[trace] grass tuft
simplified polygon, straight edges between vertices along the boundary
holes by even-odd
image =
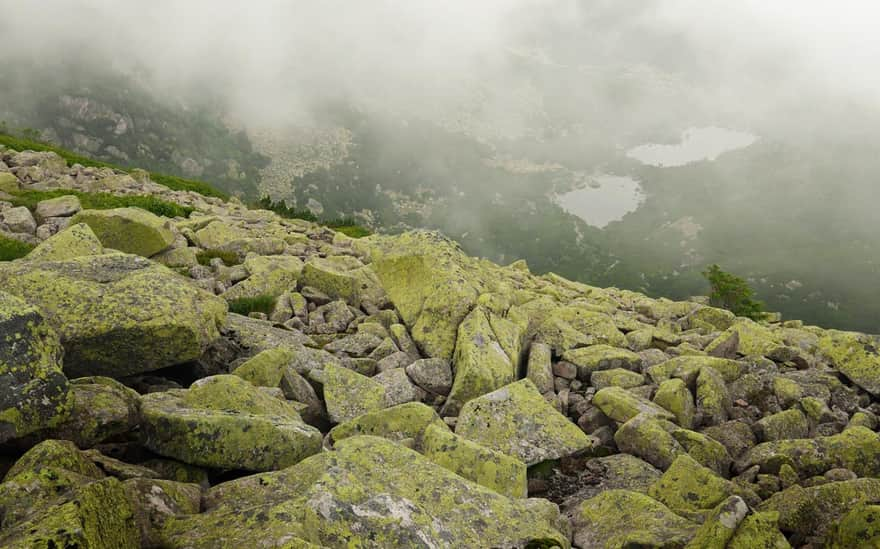
[[[268,315],[272,313],[274,309],[277,297],[268,295],[262,295],[252,298],[240,298],[229,302],[229,311],[238,314],[246,316],[253,312],[260,312]]]
[[[171,218],[178,217],[188,217],[194,210],[193,208],[162,200],[150,195],[130,195],[122,196],[105,193],[88,193],[63,189],[45,191],[23,191],[15,193],[10,201],[17,206],[24,206],[33,211],[38,203],[45,200],[62,196],[74,195],[78,198],[84,209],[109,209],[127,207],[138,207],[160,216]]]
[[[33,245],[0,235],[0,261],[9,261],[26,256],[34,247]]]

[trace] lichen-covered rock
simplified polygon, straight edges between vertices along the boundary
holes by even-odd
[[[34,235],[37,225],[30,211],[23,206],[2,210],[0,210],[0,226],[4,227],[11,232],[16,233],[22,233],[30,235]]]
[[[808,437],[809,433],[809,423],[806,416],[799,409],[794,408],[766,416],[755,423],[755,432],[759,436],[761,441],[774,441],[786,439],[803,439]]]
[[[593,372],[590,378],[590,384],[597,389],[601,389],[607,387],[618,387],[623,389],[627,389],[640,386],[645,383],[644,375],[621,368],[612,368],[614,369],[604,370]]]
[[[717,424],[727,420],[732,404],[729,392],[722,376],[716,369],[709,367],[702,367],[696,379],[696,400],[697,410],[701,415],[703,422],[710,424]]]
[[[0,487],[0,547],[25,547],[139,548],[140,540],[130,504],[118,479],[106,478],[92,462],[70,442],[49,440],[35,446],[23,455],[9,471]]]
[[[730,496],[715,507],[707,517],[687,546],[687,549],[698,549],[714,547],[722,548],[727,547],[727,543],[735,534],[739,525],[748,513],[748,506],[744,500],[738,496]]]
[[[444,408],[444,415],[457,415],[462,406],[470,400],[495,390],[514,381],[516,377],[516,371],[513,362],[501,345],[489,320],[489,315],[482,307],[478,307],[467,316],[459,325],[453,364],[454,374],[454,381]]]
[[[846,332],[830,330],[824,333],[817,343],[818,351],[830,360],[833,366],[853,382],[872,394],[880,397],[880,354],[878,350],[880,343],[869,336],[852,332]]]
[[[665,505],[641,493],[624,490],[609,490],[583,502],[574,510],[572,518],[575,545],[584,548],[646,547],[671,549],[683,547],[698,529],[696,524],[677,515]]]
[[[649,414],[639,414],[622,425],[614,435],[614,439],[620,451],[639,457],[654,466],[665,471],[677,457],[685,453],[684,447],[671,435],[667,426],[660,420]]]
[[[733,420],[717,425],[708,427],[702,430],[703,434],[722,444],[732,458],[737,459],[745,452],[756,445],[757,441],[751,427],[747,423],[737,420]]]
[[[0,172],[0,192],[4,192],[10,194],[17,193],[20,189],[20,183],[17,177],[13,174],[9,172]]]
[[[578,367],[578,379],[589,382],[592,372],[616,368],[622,368],[633,371],[639,371],[642,361],[641,356],[626,349],[600,344],[570,350],[563,354],[563,359]]]
[[[778,440],[759,444],[750,450],[737,464],[737,470],[743,471],[755,465],[759,465],[763,473],[778,473],[781,466],[787,464],[792,467],[803,477],[819,475],[833,468],[845,468],[853,471],[860,476],[880,476],[880,435],[866,428],[855,426],[835,435],[805,439]]]
[[[228,301],[246,298],[253,298],[261,296],[269,296],[276,297],[296,288],[297,282],[302,272],[303,264],[299,257],[281,256],[267,257],[257,256],[246,259],[244,266],[249,276],[244,280],[234,285],[223,293],[222,297]]]
[[[280,399],[270,396],[239,377],[228,374],[201,379],[187,390],[172,390],[142,396],[142,434],[145,446],[156,453],[194,465],[223,469],[238,469],[262,471],[287,467],[319,451],[322,437],[320,431],[304,423],[294,407]]]
[[[222,547],[281,546],[304,547],[303,542],[329,547],[352,546],[407,547],[436,545],[454,547],[569,547],[568,534],[563,530],[557,507],[543,500],[509,498],[454,474],[414,451],[381,438],[362,436],[349,438],[337,443],[335,451],[314,456],[287,470],[240,479],[219,485],[206,496],[206,512],[192,517],[169,519],[164,530],[167,545],[203,549]]]
[[[55,217],[69,217],[79,212],[82,208],[79,198],[74,195],[66,195],[37,202],[35,210],[35,215],[38,221],[42,223],[48,218]]]
[[[89,226],[83,223],[79,223],[68,227],[40,243],[27,255],[27,259],[33,261],[60,261],[82,256],[104,254],[103,246]]]
[[[672,377],[682,379],[689,386],[693,386],[701,370],[705,367],[710,367],[717,371],[726,382],[733,382],[741,376],[743,369],[739,363],[733,360],[709,356],[693,355],[687,355],[674,358],[652,366],[647,371],[648,375],[656,384]]]
[[[102,377],[77,378],[70,382],[70,393],[72,400],[71,414],[68,418],[54,427],[40,431],[35,435],[42,439],[57,439],[73,441],[80,449],[90,448],[114,436],[126,433],[137,427],[140,421],[140,397],[135,391],[110,378]]]
[[[749,515],[741,522],[733,537],[727,545],[727,549],[790,549],[791,547],[784,535],[778,529],[779,513],[771,512],[758,512]]]
[[[105,549],[115,548],[124,549],[137,549],[141,547],[140,535],[134,519],[133,511],[120,481],[113,478],[106,478],[75,487],[55,504],[37,510],[25,521],[0,532],[0,546],[14,548],[47,547],[67,547]]]
[[[258,255],[278,255],[283,253],[285,248],[285,241],[281,238],[270,236],[258,236],[244,228],[236,225],[232,221],[214,218],[206,224],[198,220],[199,227],[193,235],[193,239],[199,247],[214,251],[230,252],[236,254],[239,260],[244,260],[248,253],[254,253]]]
[[[451,365],[446,359],[420,359],[413,362],[405,367],[405,371],[412,381],[418,386],[429,393],[437,395],[447,395],[452,388],[453,376]]]
[[[692,395],[684,382],[680,379],[668,379],[660,384],[653,399],[653,402],[674,414],[676,423],[686,429],[691,429],[693,426],[696,409]]]
[[[785,532],[794,533],[804,537],[809,536],[822,537],[848,510],[861,503],[875,504],[880,503],[880,479],[870,478],[862,478],[854,480],[827,483],[807,488],[795,485],[773,495],[758,507],[758,511],[767,511],[779,513],[779,528]]]
[[[625,336],[617,328],[612,318],[607,314],[575,306],[556,306],[547,315],[536,329],[535,340],[549,345],[557,355],[561,355],[570,362],[578,364],[566,356],[566,352],[577,347],[605,345],[615,348],[625,347],[627,343]],[[608,367],[627,367],[626,363],[615,364],[612,358]],[[586,380],[589,372],[585,370]]]
[[[468,479],[508,497],[523,498],[527,495],[526,465],[521,461],[497,451],[485,447],[453,433],[446,428],[434,423],[425,430],[421,445],[423,454],[434,462],[464,478]]]
[[[57,333],[48,324],[39,310],[16,297],[0,291],[0,443],[43,429],[57,426],[66,419],[72,409],[72,401],[68,391],[68,382],[62,371],[62,348]]]
[[[361,415],[380,410],[386,407],[386,391],[383,385],[369,378],[342,366],[329,364],[324,367],[324,373],[326,377],[324,384],[324,397],[328,414],[331,420],[336,423],[342,423]]]
[[[710,511],[729,497],[738,493],[735,484],[718,476],[710,469],[701,465],[688,455],[684,454],[677,457],[659,480],[648,490],[648,495],[658,500],[680,515],[691,518],[702,524]]]
[[[359,435],[366,435],[377,436],[400,442],[411,438],[416,444],[420,443],[426,429],[432,425],[449,430],[446,425],[433,408],[421,403],[412,402],[367,413],[335,426],[330,433],[332,439],[336,441]]]
[[[341,299],[358,308],[364,303],[369,303],[375,306],[382,306],[386,301],[385,293],[375,273],[356,258],[351,256],[330,256],[328,257],[312,257],[306,262],[302,272],[302,285],[315,288],[334,299]]]
[[[547,460],[568,456],[590,448],[593,443],[579,428],[553,408],[542,396],[530,380],[521,380],[468,402],[463,408],[456,424],[456,433],[491,449],[499,451],[531,465]]]
[[[71,224],[84,223],[90,227],[104,247],[146,257],[154,255],[171,246],[175,238],[170,221],[139,208],[118,208],[106,210],[84,210],[71,218]]]
[[[64,370],[72,377],[95,375],[118,377],[154,370],[198,358],[209,344],[217,338],[226,315],[226,305],[223,300],[191,286],[168,269],[138,256],[122,254],[79,257],[64,261],[42,262],[14,262],[0,266],[0,283],[5,290],[39,307],[48,322],[59,334],[65,351]]]
[[[419,402],[427,398],[427,393],[422,389],[411,381],[404,368],[391,368],[380,373],[373,377],[372,380],[382,385],[385,390],[385,400],[386,406],[395,406],[410,402]]]
[[[538,390],[543,394],[554,391],[554,378],[552,370],[552,351],[550,347],[544,343],[534,342],[531,346],[527,363],[526,377],[533,382]]]
[[[608,387],[598,391],[593,398],[593,404],[599,408],[605,415],[614,420],[623,424],[639,414],[650,415],[669,420],[675,419],[673,414],[660,406],[625,389],[617,387]]]
[[[765,326],[745,318],[738,318],[731,327],[724,331],[704,349],[711,355],[716,346],[724,344],[732,333],[736,332],[738,339],[737,353],[746,356],[762,356],[783,362],[791,359],[798,355],[795,349],[788,347],[783,340],[780,334]]]
[[[453,242],[433,233],[418,231],[397,236],[382,242],[373,248],[373,267],[388,295],[421,350],[429,357],[452,359],[459,325],[472,309],[485,286],[470,261]]]
[[[831,534],[827,546],[831,549],[867,548],[880,546],[880,505],[870,505],[860,504],[853,507],[838,523]]]
[[[201,496],[201,488],[197,485],[158,479],[138,478],[126,480],[123,485],[126,495],[132,507],[134,518],[140,532],[141,547],[163,547],[163,541],[161,531],[165,521],[169,517],[194,514],[199,512]]]

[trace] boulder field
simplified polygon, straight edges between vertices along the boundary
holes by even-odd
[[[159,185],[146,177],[67,165],[52,153],[0,151],[0,234],[36,246],[27,256],[0,265],[0,547],[166,549],[353,547],[656,548],[844,548],[880,546],[880,338],[783,321],[755,322],[706,305],[703,299],[678,302],[531,273],[523,260],[504,267],[466,255],[453,241],[427,230],[354,239],[315,224]],[[185,206],[189,217],[166,218],[134,207],[84,210],[74,195],[49,197],[32,208],[14,205],[17,194],[28,189],[146,195]]]

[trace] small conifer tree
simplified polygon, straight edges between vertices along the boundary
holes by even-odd
[[[738,316],[742,316],[755,320],[759,320],[765,317],[763,302],[753,299],[754,292],[747,282],[742,278],[722,270],[717,264],[713,264],[702,273],[711,285],[710,301],[711,305],[729,310]]]

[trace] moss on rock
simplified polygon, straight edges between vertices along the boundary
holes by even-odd
[[[78,223],[68,227],[40,243],[26,256],[29,261],[60,261],[82,256],[104,254],[102,243],[86,223]]]
[[[345,367],[329,364],[324,367],[325,380],[324,385],[324,397],[328,414],[331,420],[336,423],[342,423],[364,414],[380,410],[386,407],[386,391],[383,385],[367,377]]]
[[[269,395],[237,376],[221,375],[202,379],[187,390],[175,390],[145,395],[142,399],[143,422],[142,431],[144,445],[158,454],[176,459],[188,464],[221,469],[242,469],[256,471],[272,470],[289,466],[319,451],[322,437],[320,431],[304,423],[292,405]]]
[[[56,262],[17,262],[0,266],[0,284],[10,293],[21,297],[40,308],[49,324],[58,332],[65,350],[64,369],[71,377],[98,375],[118,377],[154,370],[198,358],[210,342],[217,338],[226,315],[225,301],[185,283],[180,277],[164,267],[137,256],[120,254],[80,257]]]
[[[119,208],[106,210],[83,210],[71,219],[71,225],[83,223],[89,226],[104,247],[146,257],[154,255],[171,246],[175,238],[170,221],[139,208]]]
[[[553,408],[537,390],[530,380],[522,380],[470,401],[464,406],[456,424],[456,433],[489,448],[519,459],[529,466],[550,459],[557,459],[591,448],[592,442],[579,428]]]
[[[62,348],[57,334],[38,309],[11,295],[0,291],[0,443],[43,429],[59,425],[69,415],[73,403],[68,391],[68,382],[62,371]]]

